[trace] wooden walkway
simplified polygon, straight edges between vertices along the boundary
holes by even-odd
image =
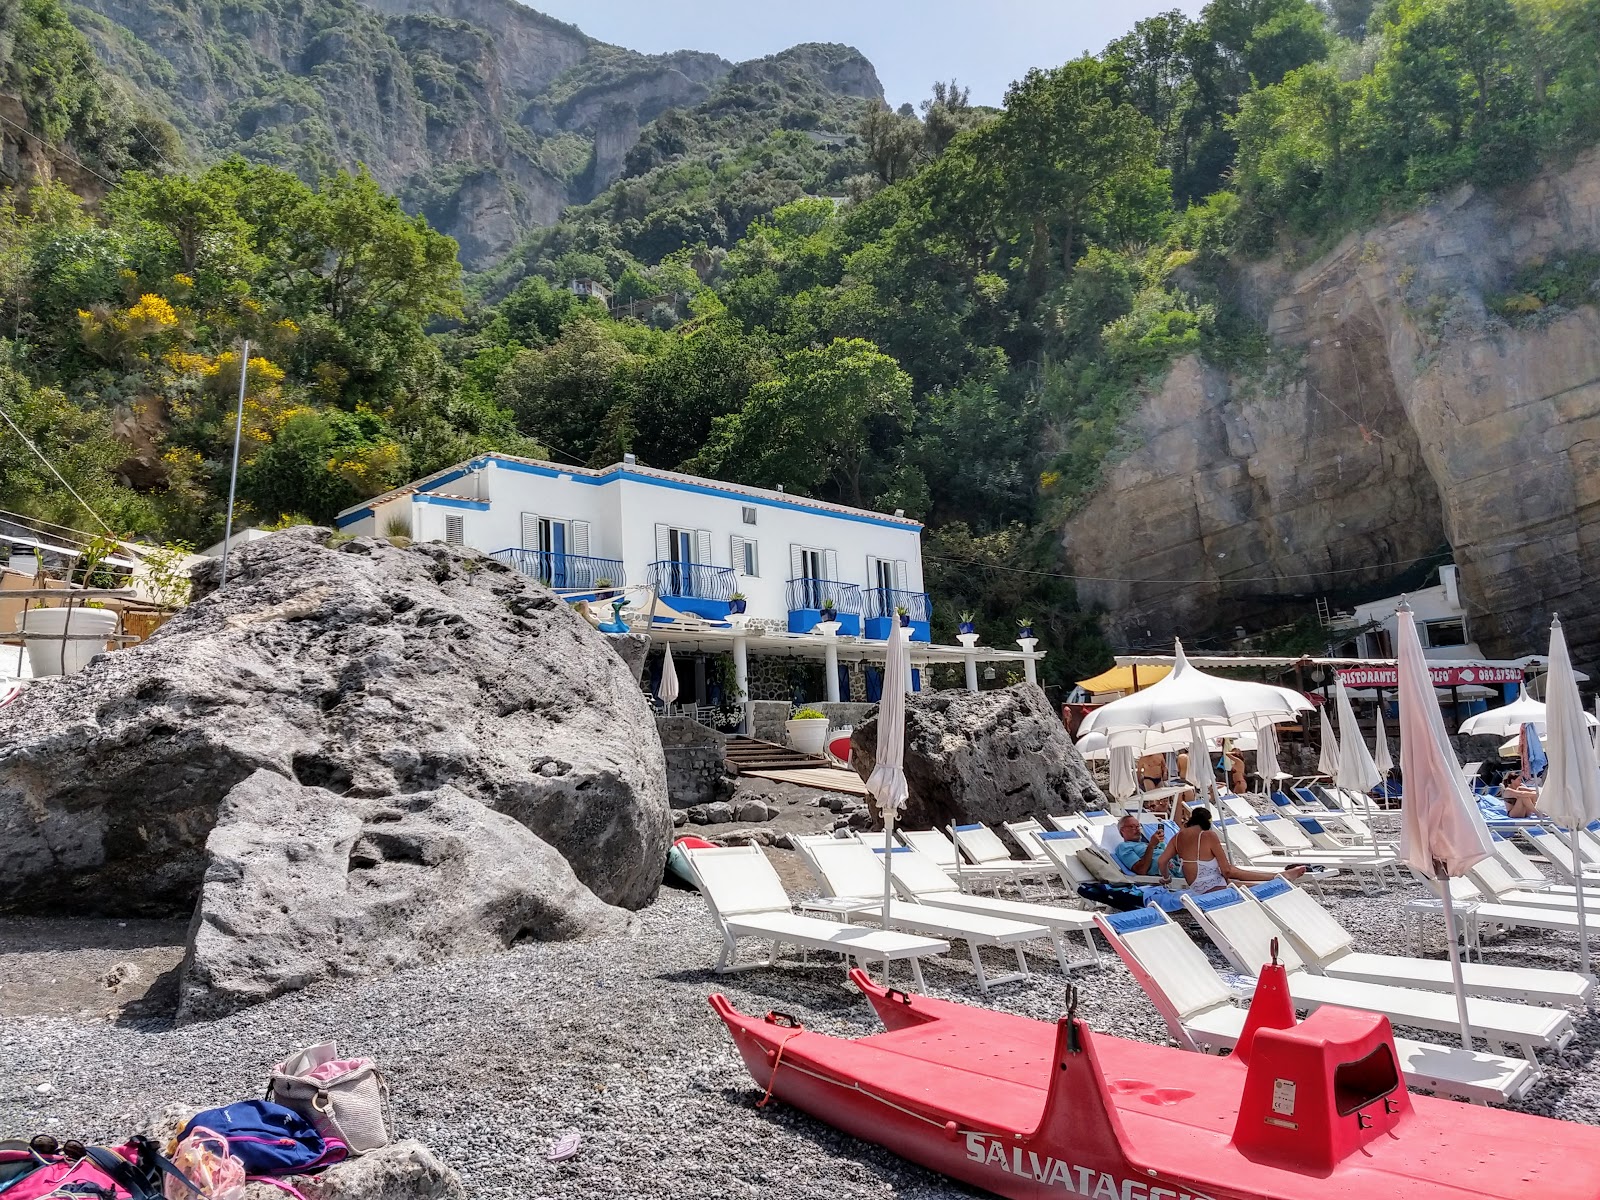
[[[851,770],[827,767],[814,768],[742,770],[741,775],[785,782],[807,787],[862,796],[868,795],[864,781]]]

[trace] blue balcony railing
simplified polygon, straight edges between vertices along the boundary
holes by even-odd
[[[900,608],[905,608],[913,622],[928,622],[931,618],[931,606],[928,594],[892,589],[877,588],[866,591],[866,615],[870,618],[886,618],[895,616]]]
[[[573,591],[592,592],[605,588],[621,588],[627,583],[622,562],[618,560],[518,548],[508,548],[493,553],[493,557],[525,575],[536,579],[555,589]]]
[[[732,569],[697,563],[668,560],[650,563],[650,580],[658,595],[667,598],[687,598],[706,601],[727,602],[735,590],[735,574]]]
[[[787,588],[787,600],[789,612],[819,610],[830,602],[838,613],[860,615],[862,611],[861,590],[858,585],[838,581],[807,577],[788,580]]]

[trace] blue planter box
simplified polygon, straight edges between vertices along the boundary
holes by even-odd
[[[788,629],[789,633],[809,634],[815,626],[823,621],[820,609],[800,609],[789,611]],[[843,635],[860,636],[862,631],[862,618],[857,614],[840,612],[835,615],[839,625],[838,634]]]
[[[886,641],[897,622],[897,617],[870,617],[865,620],[863,637],[875,640]],[[908,627],[911,641],[925,643],[931,641],[930,622],[913,620]]]
[[[660,598],[663,604],[681,612],[697,614],[710,620],[725,621],[730,613],[730,603],[725,600],[715,600],[693,597],[662,595]]]

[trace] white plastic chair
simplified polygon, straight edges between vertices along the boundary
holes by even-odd
[[[920,959],[949,952],[947,941],[849,925],[795,913],[778,875],[757,845],[738,847],[697,848],[684,851],[712,917],[723,936],[723,948],[714,968],[719,974],[775,965],[780,945],[842,954],[847,966],[852,958],[867,968],[872,962],[909,961],[918,990],[924,990]],[[755,962],[737,963],[739,938],[759,939],[769,944],[768,957]]]

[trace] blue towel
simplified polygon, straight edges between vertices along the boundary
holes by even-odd
[[[1541,778],[1547,769],[1548,759],[1543,749],[1535,727],[1530,723],[1523,726],[1527,749],[1527,760],[1524,765],[1525,774],[1531,779]]]

